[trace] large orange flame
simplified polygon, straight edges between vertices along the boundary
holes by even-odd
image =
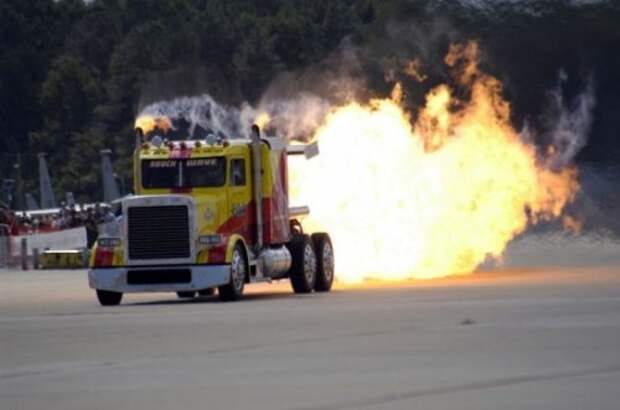
[[[414,123],[401,106],[398,98],[374,100],[367,104],[353,103],[335,109],[314,136],[319,142],[321,153],[317,158],[301,163],[293,162],[291,172],[291,192],[295,203],[310,205],[312,214],[305,223],[311,228],[330,232],[337,255],[337,276],[343,282],[360,282],[365,279],[400,280],[412,278],[430,278],[470,273],[486,260],[500,258],[508,243],[531,224],[560,217],[566,204],[572,201],[579,189],[576,168],[551,171],[537,155],[535,148],[522,140],[510,121],[510,106],[502,95],[502,87],[498,80],[478,71],[478,46],[474,43],[451,48],[445,63],[454,68],[458,82],[469,89],[467,100],[457,100],[449,86],[442,85],[429,92],[425,105]]]

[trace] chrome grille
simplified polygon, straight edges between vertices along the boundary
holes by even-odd
[[[169,259],[186,258],[191,257],[189,219],[187,206],[182,205],[176,206],[133,206],[128,208],[128,255],[130,260]]]

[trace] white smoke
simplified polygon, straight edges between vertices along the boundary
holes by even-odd
[[[162,101],[149,105],[142,110],[139,116],[166,117],[174,122],[181,120],[185,121],[189,126],[189,137],[193,136],[197,126],[199,126],[206,131],[214,133],[225,138],[235,138],[248,136],[246,130],[251,124],[246,126],[241,121],[241,114],[239,109],[220,104],[213,99],[210,95],[204,94],[204,95],[188,97],[179,97],[172,100]]]
[[[256,107],[246,103],[238,107],[234,107],[223,105],[217,102],[208,94],[197,96],[176,98],[172,100],[158,102],[145,107],[140,114],[157,117],[166,117],[173,122],[184,121],[189,127],[189,137],[194,136],[198,126],[206,133],[213,133],[223,138],[231,139],[248,137],[251,125],[261,116],[267,114],[270,119],[266,127],[270,132],[291,140],[296,139],[307,140],[323,122],[332,105],[327,100],[310,93],[300,93],[295,98],[287,99],[275,99],[263,100]]]
[[[553,146],[555,150],[550,162],[550,166],[555,169],[560,169],[568,165],[586,144],[593,120],[593,111],[596,104],[594,81],[591,77],[587,80],[585,88],[571,103],[567,102],[563,90],[563,86],[568,80],[565,70],[560,70],[557,87],[550,93],[552,106],[552,118],[550,119],[551,127],[546,136],[546,140]]]
[[[305,140],[309,139],[324,121],[332,106],[328,100],[309,93],[301,93],[296,98],[288,99],[279,99],[262,101],[257,108],[251,110],[245,109],[244,111],[245,115],[250,117],[258,115],[262,113],[268,113],[271,119],[268,128],[277,132],[277,134],[290,140]]]
[[[270,118],[263,130],[270,136],[275,135],[291,140],[307,141],[312,137],[335,106],[340,106],[348,102],[361,99],[368,91],[362,60],[359,55],[364,50],[353,45],[350,38],[345,37],[337,49],[319,64],[310,66],[300,71],[281,73],[271,82],[257,103],[251,104],[246,102],[235,106],[220,104],[209,94],[179,97],[150,104],[140,111],[139,116],[146,115],[157,117],[166,117],[172,121],[173,129],[178,130],[176,125],[184,122],[183,127],[189,126],[188,134],[184,138],[201,138],[204,133],[214,133],[223,138],[248,138],[252,124],[259,119]]]

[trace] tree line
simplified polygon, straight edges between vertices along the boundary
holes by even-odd
[[[152,99],[208,92],[224,103],[256,102],[274,78],[283,73],[294,72],[324,61],[344,40],[364,50],[363,70],[372,93],[383,94],[387,88],[381,66],[393,56],[402,54],[421,55],[431,64],[440,60],[449,42],[472,38],[479,39],[486,54],[484,67],[505,81],[506,91],[515,106],[515,121],[540,121],[535,115],[543,110],[546,91],[555,83],[558,70],[563,67],[575,81],[569,84],[568,94],[577,90],[589,71],[594,73],[600,91],[594,132],[600,144],[586,147],[582,160],[608,159],[620,107],[616,99],[620,89],[614,78],[620,70],[620,30],[616,29],[620,14],[613,1],[576,7],[564,2],[545,0],[528,1],[536,12],[530,14],[501,1],[483,10],[459,3],[434,0],[144,0],[3,0],[0,4],[0,178],[15,178],[18,152],[24,192],[36,191],[36,152],[47,152],[57,197],[70,190],[80,202],[101,199],[99,151],[105,147],[114,150],[116,173],[130,186],[130,153],[133,147],[132,126],[139,107]],[[422,88],[443,80],[441,71],[431,72],[431,82]]]

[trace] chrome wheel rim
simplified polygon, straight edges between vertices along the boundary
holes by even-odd
[[[317,263],[315,254],[310,244],[307,244],[304,250],[304,273],[307,283],[311,285],[315,279],[316,267]]]
[[[323,265],[323,270],[325,278],[327,282],[331,282],[333,278],[334,274],[334,256],[332,247],[329,243],[325,243],[323,249],[322,255]]]
[[[238,293],[243,288],[245,280],[245,264],[242,256],[239,251],[235,250],[233,254],[231,266],[231,277],[233,286]]]

